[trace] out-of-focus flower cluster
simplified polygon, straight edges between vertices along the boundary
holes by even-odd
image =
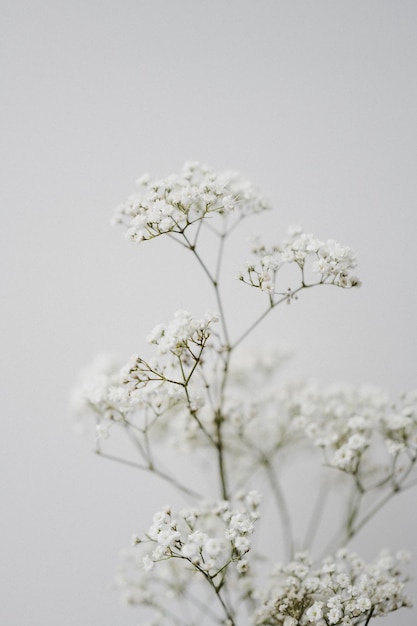
[[[229,381],[223,406],[223,443],[238,470],[273,458],[278,451],[297,442],[323,450],[325,464],[349,474],[354,474],[364,489],[368,490],[389,481],[395,490],[417,461],[417,391],[405,393],[395,400],[380,388],[362,386],[336,385],[323,388],[312,382],[294,383],[278,386],[276,380],[277,369],[282,361],[282,356],[270,354],[261,367],[255,356],[252,360],[237,359],[230,364]],[[176,443],[193,449],[207,445],[207,438],[203,436],[198,424],[188,410],[177,412],[176,418],[166,422],[167,431]],[[205,389],[191,384],[190,393],[200,422],[214,437],[215,427],[213,409],[205,398]]]
[[[217,173],[210,168],[197,162],[189,162],[184,165],[180,174],[161,179],[151,179],[146,175],[137,180],[141,190],[116,209],[114,221],[127,227],[127,237],[137,242],[151,239],[165,233],[183,233],[189,225],[207,216],[218,214],[225,216],[234,213],[241,217],[270,208],[268,202],[252,184],[237,173],[229,171]]]
[[[238,276],[242,281],[269,294],[277,293],[282,295],[282,290],[277,290],[276,280],[278,271],[285,266],[291,264],[296,264],[301,271],[301,286],[308,286],[323,284],[333,284],[339,287],[348,288],[359,286],[360,282],[358,278],[351,275],[351,271],[355,269],[357,264],[355,252],[350,247],[342,245],[333,240],[322,241],[311,234],[304,233],[300,228],[294,227],[289,230],[289,238],[282,244],[274,246],[269,249],[257,239],[253,242],[252,251],[256,258],[255,263],[249,263],[244,271]],[[294,289],[290,288],[286,294],[290,302]]]
[[[339,385],[323,388],[312,382],[276,386],[276,372],[282,360],[282,355],[271,355],[260,364],[255,355],[252,360],[241,358],[231,363],[221,416],[223,444],[237,470],[267,459],[271,461],[279,450],[288,445],[301,441],[323,450],[326,465],[354,475],[365,490],[381,485],[387,480],[395,490],[417,461],[417,391],[404,394],[396,401],[380,388]],[[84,373],[74,398],[78,415],[92,415],[97,423],[97,436],[106,438],[115,422],[126,417],[143,430],[153,427],[155,436],[167,438],[181,448],[194,449],[205,447],[216,440],[216,421],[219,415],[212,397],[215,386],[210,376],[216,373],[207,343],[211,325],[218,317],[206,315],[198,321],[185,312],[179,312],[171,324],[157,326],[147,339],[158,346],[160,357],[148,363],[136,355],[122,369],[112,361],[100,359]],[[175,361],[164,361],[167,355]],[[190,376],[197,371],[202,375]]]
[[[287,387],[282,398],[282,403],[291,419],[293,427],[306,435],[314,445],[323,449],[327,463],[331,466],[349,473],[358,473],[360,478],[362,470],[366,473],[372,466],[366,452],[369,448],[388,452],[388,466],[392,469],[392,460],[398,461],[394,465],[395,475],[391,478],[400,478],[416,460],[417,450],[417,392],[408,392],[395,403],[383,390],[369,387],[334,386],[327,389],[321,389],[316,385],[311,383]]]
[[[70,397],[71,410],[77,420],[79,429],[83,431],[89,420],[96,424],[97,436],[107,438],[116,413],[120,411],[115,405],[113,399],[114,391],[119,388],[121,364],[113,356],[102,354],[96,357],[93,362],[82,370],[79,375]]]
[[[405,553],[392,554],[384,550],[374,563],[367,564],[354,553],[341,548],[334,557],[326,558],[317,566],[307,553],[299,553],[291,563],[276,567],[271,577],[267,591],[260,594],[263,602],[255,615],[255,626],[306,626],[310,624],[321,626],[339,625],[350,626],[364,623],[368,616],[381,616],[403,607],[411,606],[411,602],[405,594],[404,585],[407,579],[401,574],[401,566],[408,557]]]

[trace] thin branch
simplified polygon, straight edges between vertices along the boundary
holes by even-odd
[[[287,560],[291,560],[293,558],[294,550],[294,541],[292,531],[292,524],[286,499],[273,467],[268,459],[264,459],[263,463],[276,503],[282,526],[282,533],[284,548]]]
[[[153,466],[144,465],[119,457],[105,453],[97,449],[94,453],[103,458],[114,461],[133,468],[151,472],[180,490],[182,492],[193,498],[201,499],[202,495],[184,485],[171,476]]]
[[[215,276],[215,280],[218,284],[220,273],[223,256],[225,239],[225,235],[224,234],[220,236],[220,241],[216,267]]]
[[[325,504],[329,494],[328,490],[325,484],[322,483],[319,490],[310,518],[309,524],[308,524],[304,540],[304,546],[307,546],[311,549],[313,542],[319,527],[321,518],[324,510]]]
[[[224,500],[228,500],[229,497],[224,459],[224,451],[222,438],[221,434],[221,430],[222,418],[220,411],[218,411],[216,417],[216,424],[217,442],[216,444],[218,461],[219,471],[221,490],[222,496]]]
[[[364,626],[368,626],[369,623],[371,619],[374,612],[375,607],[372,607],[368,615],[366,622],[365,622]]]

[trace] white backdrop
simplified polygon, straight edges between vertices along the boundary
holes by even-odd
[[[210,305],[210,297],[198,273],[174,247],[160,241],[138,247],[124,241],[122,232],[109,226],[113,207],[132,191],[137,176],[147,171],[159,177],[179,170],[185,159],[202,160],[217,169],[236,168],[256,182],[273,201],[275,212],[246,224],[246,231],[275,233],[279,242],[288,224],[298,223],[322,238],[333,237],[358,249],[363,288],[357,291],[310,294],[295,306],[275,313],[257,339],[293,347],[295,355],[289,371],[329,382],[373,383],[395,393],[416,387],[416,215],[417,5],[413,0],[237,1],[90,0],[85,2],[2,0],[2,188],[2,374],[3,386],[1,446],[2,556],[0,622],[9,626],[134,626],[140,622],[140,612],[121,608],[116,594],[109,590],[120,549],[129,544],[132,533],[146,528],[151,514],[170,497],[166,486],[92,455],[92,440],[76,438],[67,410],[67,394],[79,369],[99,351],[111,350],[126,358],[144,347],[143,337],[156,322],[168,320],[176,308]],[[407,493],[385,510],[376,529],[358,542],[371,558],[380,545],[416,549],[414,494]],[[416,622],[416,612],[404,610],[383,623],[410,626]],[[234,273],[246,255],[236,240],[229,261]]]

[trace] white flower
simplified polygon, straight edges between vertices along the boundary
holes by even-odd
[[[207,216],[215,214],[225,216],[235,213],[240,217],[259,212],[269,208],[268,203],[254,186],[235,172],[225,172],[217,173],[206,166],[196,163],[186,163],[179,175],[172,175],[160,180],[152,180],[146,175],[137,180],[141,191],[128,198],[127,202],[116,208],[113,222],[125,225],[128,239],[138,242],[148,240],[168,232],[181,233],[193,223]]]
[[[249,564],[247,560],[245,559],[241,559],[237,562],[236,567],[236,569],[239,574],[244,574],[248,572],[249,568]]]
[[[331,624],[337,624],[340,620],[342,616],[342,611],[340,607],[334,607],[329,610],[327,614],[327,619],[330,625]]]
[[[239,532],[240,533],[249,533],[253,532],[254,526],[252,519],[248,515],[243,512],[233,514],[230,521],[230,528]]]
[[[198,556],[200,552],[200,549],[197,543],[192,542],[188,542],[188,543],[183,544],[181,548],[181,553],[184,557],[188,558],[192,558]]]
[[[220,539],[214,538],[209,538],[204,544],[204,549],[209,557],[217,557],[224,549],[224,543]]]
[[[353,449],[347,445],[343,445],[335,452],[331,460],[331,465],[334,465],[336,467],[349,472],[351,471],[355,471],[357,465],[356,461],[357,457]]]
[[[178,531],[168,528],[170,529],[160,530],[154,537],[159,544],[166,547],[170,547],[174,546],[176,542],[180,539],[181,535]]]
[[[234,545],[237,551],[242,554],[248,552],[251,546],[250,540],[246,537],[236,537],[234,540]]]
[[[409,601],[404,592],[404,578],[400,571],[398,557],[388,552],[383,552],[375,562],[368,565],[354,554],[344,549],[338,551],[335,557],[326,557],[318,566],[303,555],[296,555],[294,561],[284,566],[275,567],[267,593],[262,593],[263,603],[255,614],[255,624],[270,626],[277,623],[277,609],[284,614],[296,599],[299,605],[309,606],[297,623],[304,624],[308,621],[317,624],[352,624],[360,623],[352,619],[368,614],[373,607],[375,615],[384,615],[403,606],[408,606]],[[303,580],[287,573],[296,572],[301,564],[307,565],[309,573]]]
[[[211,324],[216,323],[219,319],[218,313],[206,313],[202,319],[194,318],[188,311],[180,310],[175,313],[174,318],[169,324],[158,324],[150,333],[147,338],[149,342],[157,345],[159,354],[164,354],[171,352],[180,355],[188,343],[192,343],[201,344],[202,340],[207,339],[210,334],[210,328]]]
[[[200,531],[196,531],[194,532],[189,534],[188,536],[188,540],[194,543],[201,548],[203,547],[208,539],[208,537],[206,533]]]
[[[356,601],[356,607],[362,612],[369,611],[372,605],[371,602],[370,598],[367,596],[363,596],[363,595],[359,597],[358,597]]]
[[[155,563],[154,562],[149,556],[150,555],[145,555],[143,558],[143,565],[145,570],[147,571],[151,571],[154,567]]]
[[[323,616],[323,610],[322,612],[323,603],[321,602],[314,602],[314,604],[306,611],[306,615],[310,622],[318,622]]]

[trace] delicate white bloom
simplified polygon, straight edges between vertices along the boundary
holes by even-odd
[[[329,624],[335,624],[339,623],[339,622],[342,617],[342,609],[339,605],[338,607],[334,607],[329,610],[327,614],[327,617]]]
[[[244,574],[248,572],[249,568],[249,562],[245,559],[241,559],[237,562],[236,567],[236,569],[239,574]]]
[[[323,617],[323,613],[322,609],[323,605],[322,602],[314,602],[314,603],[306,612],[306,616],[309,620],[311,622],[317,623]]]
[[[200,548],[198,544],[191,541],[187,543],[184,543],[181,547],[181,554],[185,557],[191,559],[199,555],[200,551]]]
[[[304,585],[307,590],[311,592],[316,592],[320,587],[320,578],[317,576],[308,576],[304,581]]]
[[[357,467],[357,456],[352,448],[347,445],[343,445],[335,451],[333,456],[330,461],[331,465],[348,472],[354,472]]]
[[[250,540],[247,537],[241,536],[235,538],[233,542],[235,547],[237,551],[241,554],[248,552],[251,546]]]
[[[175,313],[174,319],[168,325],[160,324],[155,327],[148,336],[147,340],[151,343],[156,344],[158,349],[158,354],[165,354],[169,352],[180,355],[190,342],[200,345],[210,336],[210,325],[218,321],[220,316],[216,313],[206,313],[202,319],[194,318],[188,311],[180,310]]]
[[[153,560],[148,556],[150,555],[145,555],[143,558],[143,565],[145,570],[147,571],[151,571],[153,568],[155,564]]]
[[[363,595],[359,597],[358,597],[356,601],[356,606],[360,611],[362,613],[371,609],[372,604],[370,598],[367,596],[363,596]]]
[[[181,233],[193,223],[206,217],[216,214],[226,217],[231,214],[236,214],[240,218],[269,208],[269,204],[254,186],[235,172],[225,172],[217,173],[200,163],[186,163],[179,175],[174,175],[158,180],[151,180],[147,175],[137,180],[141,190],[116,209],[113,222],[123,224],[127,230],[127,238],[137,242],[148,240],[168,232]]]
[[[260,505],[262,503],[263,497],[261,493],[255,490],[252,490],[247,493],[244,497],[244,501],[249,508],[257,509]]]
[[[218,557],[225,548],[224,542],[217,538],[209,538],[204,544],[204,550],[209,557]]]
[[[78,416],[83,416],[91,414],[95,416],[100,412],[107,410],[111,407],[112,394],[114,393],[114,386],[118,385],[120,365],[114,358],[108,355],[103,354],[96,357],[94,361],[80,373],[77,383],[72,392],[71,397],[71,404],[73,412]]]
[[[409,601],[404,592],[405,577],[401,574],[399,566],[400,561],[391,553],[383,552],[375,562],[367,565],[353,553],[345,549],[340,551],[333,557],[327,557],[318,565],[302,555],[296,555],[295,560],[286,565],[275,568],[270,581],[261,594],[262,603],[255,614],[255,625],[272,626],[285,624],[284,617],[280,617],[279,613],[297,615],[297,624],[304,625],[308,623],[325,624],[362,624],[372,609],[375,616],[384,615],[403,606],[409,606]],[[307,566],[309,573],[303,579],[289,574],[297,571],[299,565]]]
[[[165,546],[160,545],[156,545],[156,547],[152,550],[151,554],[151,558],[156,562],[162,559],[166,556],[166,550]]]
[[[254,519],[258,516],[257,508],[261,498],[256,491],[241,493],[237,504],[226,501],[208,502],[200,502],[197,507],[183,510],[180,514],[175,516],[170,506],[166,506],[154,514],[151,525],[144,537],[136,537],[134,547],[140,556],[140,560],[134,573],[141,581],[140,572],[146,573],[155,570],[155,577],[166,562],[179,561],[189,578],[188,583],[192,581],[191,572],[199,572],[211,577],[216,577],[219,572],[225,572],[230,565],[236,577],[242,580],[249,570],[249,562],[245,557],[251,546],[246,534],[253,531]],[[204,580],[198,575],[197,581]]]
[[[357,267],[356,254],[351,248],[342,245],[333,240],[322,241],[311,234],[304,233],[300,228],[291,228],[289,232],[289,238],[283,244],[275,245],[269,249],[257,239],[252,247],[252,252],[259,259],[254,263],[248,263],[245,270],[240,273],[239,279],[246,283],[272,295],[275,294],[283,296],[286,291],[288,303],[293,300],[298,290],[304,286],[309,286],[330,283],[343,288],[355,287],[360,285],[359,279],[351,275],[351,271]],[[276,275],[287,264],[294,264],[301,269],[301,281],[298,286],[283,286],[280,290],[276,286]],[[312,273],[311,279],[306,278]]]
[[[200,531],[196,531],[194,532],[189,534],[188,536],[188,540],[194,543],[200,548],[204,546],[208,539],[208,535],[204,532]]]
[[[163,546],[167,547],[174,546],[181,536],[179,532],[175,530],[171,529],[165,529],[160,531],[151,538],[155,538],[157,542]]]

